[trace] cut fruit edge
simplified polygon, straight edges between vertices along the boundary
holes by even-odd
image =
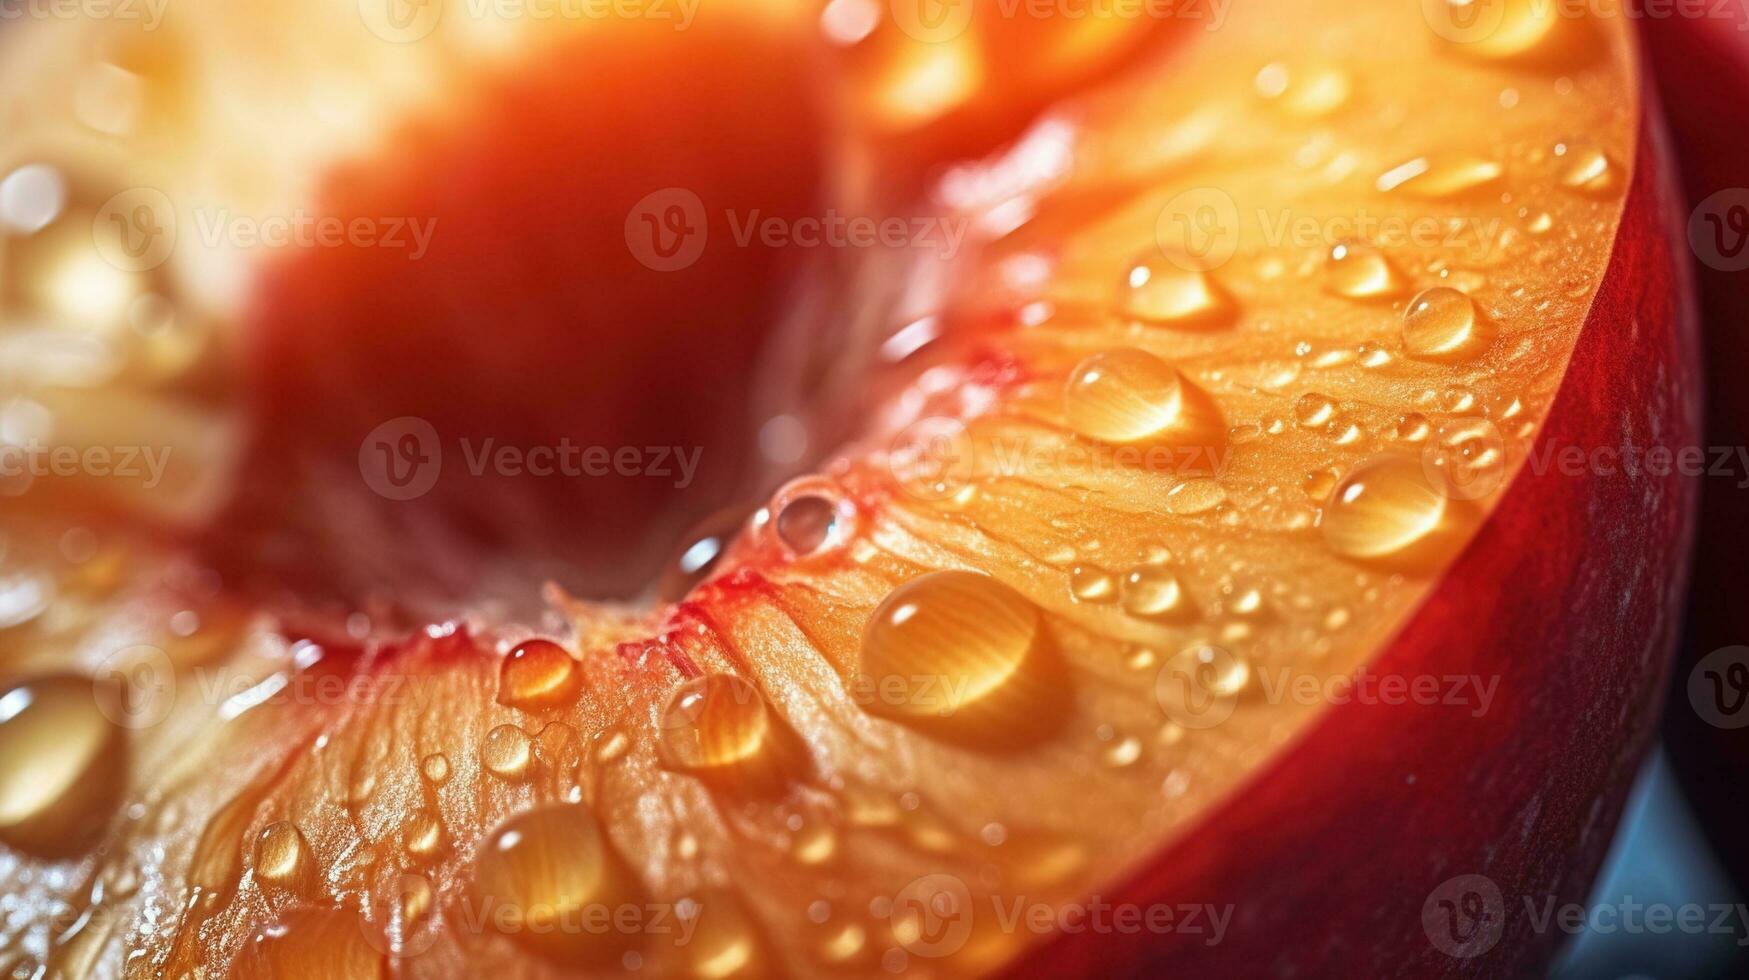
[[[762,894],[724,899],[726,945],[808,972],[766,938],[814,934],[850,967],[874,968],[860,909],[942,874],[970,893],[993,885],[1054,907],[1125,881],[1108,900],[1147,907],[1164,899],[1239,910],[1220,948],[1187,934],[1040,939],[1024,968],[1139,973],[1165,967],[1273,968],[1276,948],[1293,948],[1313,973],[1355,967],[1449,966],[1446,954],[1421,935],[1423,902],[1443,880],[1482,873],[1512,896],[1531,888],[1573,898],[1593,871],[1647,727],[1684,580],[1694,489],[1686,480],[1529,473],[1521,454],[1475,538],[1407,571],[1358,571],[1348,589],[1384,591],[1397,614],[1375,613],[1324,673],[1493,677],[1501,694],[1484,716],[1428,704],[1325,704],[1233,725],[1183,759],[1197,734],[1125,673],[1146,653],[1244,646],[1250,673],[1274,667],[1304,622],[1356,617],[1353,603],[1296,608],[1291,582],[1181,581],[1171,587],[1211,623],[1190,628],[1147,576],[1149,622],[1122,621],[1130,572],[1239,559],[1217,543],[1224,502],[1194,503],[1206,479],[1178,480],[1184,543],[1130,540],[1156,474],[1081,472],[1078,486],[940,487],[894,480],[885,463],[839,465],[817,478],[853,525],[828,553],[797,558],[784,551],[769,507],[722,570],[678,606],[652,639],[641,622],[575,605],[579,704],[562,711],[504,706],[499,664],[456,633],[351,654],[252,635],[260,673],[214,707],[225,722],[173,715],[125,774],[142,795],[154,787],[188,795],[142,807],[161,828],[110,861],[149,868],[148,901],[181,925],[142,943],[182,966],[209,952],[232,957],[270,920],[316,904],[321,885],[269,872],[256,838],[300,841],[331,890],[365,904],[364,921],[395,912],[373,904],[414,867],[452,904],[488,831],[537,802],[587,802],[652,896],[717,895],[736,882],[762,882]],[[1612,247],[1600,286],[1561,305],[1572,356],[1542,371],[1547,420],[1523,433],[1541,447],[1612,445],[1625,426],[1635,444],[1688,446],[1696,432],[1694,332],[1661,216],[1672,214],[1656,123],[1642,117],[1625,208],[1567,202],[1573,224],[1591,218]],[[1027,619],[1007,593],[979,594],[993,620],[941,627],[981,636],[999,657],[1004,634],[1024,637],[1027,656],[988,684],[1019,699],[983,714],[960,707],[929,731],[907,692],[884,713],[859,709],[845,688],[869,653],[863,625],[891,587],[926,570],[966,565],[997,572],[1047,626]],[[1059,322],[1074,337],[1025,340],[960,370],[943,361],[912,394],[913,421],[932,397],[989,397],[987,420],[1049,440],[1046,474],[1082,442],[1038,430],[1069,366],[1114,344],[1182,348],[1200,386],[1220,384],[1225,333],[1157,335]],[[667,719],[677,686],[703,675],[742,677],[758,695],[753,756],[792,787],[771,807],[736,799],[759,781],[714,740],[676,748]],[[1355,336],[1333,327],[1323,351],[1253,366],[1252,399],[1285,407],[1309,361],[1359,390]],[[1063,320],[1088,317],[1088,284],[1110,279],[1113,255],[1066,249],[1070,289],[1046,300]],[[952,972],[985,972],[1015,961],[1024,937],[973,931],[941,963]],[[319,676],[338,662],[349,694],[323,711],[267,711],[284,685]],[[1062,558],[1014,542],[1052,541],[1051,502],[1103,520]],[[415,970],[441,970],[446,956],[525,969],[485,937],[446,937]],[[1546,958],[1551,937],[1529,938],[1516,918],[1488,973],[1511,974]],[[1370,444],[1384,407],[1348,397],[1308,415],[1347,414]],[[920,968],[938,952],[904,915],[892,915],[896,941]],[[1142,554],[1108,570],[1084,553],[1152,542],[1174,557]],[[433,817],[447,843],[428,852],[405,844],[414,817]],[[1299,506],[1270,514],[1306,548],[1322,547]],[[1341,417],[1290,423],[1288,440],[1344,436]],[[211,814],[215,848],[172,833],[195,814]],[[178,879],[222,896],[178,917]],[[1057,719],[1040,746],[1008,727],[1015,712],[1032,724]],[[1267,286],[1231,282],[1243,310],[1270,304]],[[273,746],[277,757],[227,760],[220,744]],[[1576,723],[1590,711],[1619,724],[1596,741]],[[1163,782],[1202,805],[1160,812]],[[1099,799],[1112,826],[1090,827],[1076,801]],[[380,856],[395,845],[432,861],[391,868]],[[1221,387],[1215,399],[1238,430],[1240,393]],[[968,724],[1000,732],[996,746],[961,742]],[[1085,429],[1110,433],[1110,403],[1099,402]],[[816,868],[836,894],[819,894],[794,868]],[[1212,117],[1193,114],[1175,135],[1190,141]],[[1065,663],[1039,667],[1039,631]],[[1056,699],[1094,689],[1101,711]],[[1203,313],[1227,301],[1211,290],[1189,300]],[[808,747],[799,756],[777,748],[791,728]],[[447,777],[433,780],[425,762],[441,752]],[[1249,476],[1242,469],[1222,495],[1239,497]],[[1014,494],[992,511],[976,495]],[[165,847],[188,847],[187,874]],[[1420,768],[1455,753],[1467,764]]]

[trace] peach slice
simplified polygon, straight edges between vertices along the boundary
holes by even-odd
[[[320,190],[301,179],[311,148],[296,166],[203,132],[217,106],[270,105],[331,66],[292,58],[267,94],[189,80],[156,126],[192,125],[164,194],[200,215],[239,190],[195,162],[203,148],[252,179],[247,208],[304,206],[344,221],[434,216],[439,230],[418,262],[352,241],[251,262],[220,246],[202,261],[239,263],[253,289],[230,314],[243,355],[216,354],[205,387],[153,378],[149,389],[241,409],[245,443],[228,498],[175,525],[51,475],[10,525],[18,560],[58,595],[1,632],[10,680],[0,699],[0,878],[30,915],[6,925],[17,958],[76,975],[265,977],[1013,975],[1526,974],[1553,954],[1522,901],[1584,894],[1648,737],[1679,614],[1697,487],[1679,472],[1602,466],[1608,452],[1690,446],[1699,427],[1695,337],[1668,226],[1675,205],[1638,54],[1620,17],[1540,24],[1508,4],[1502,36],[1467,34],[1436,5],[1309,0],[1232,6],[1219,31],[1142,29],[1052,84],[1050,109],[996,155],[972,163],[880,130],[864,102],[806,104],[814,76],[855,89],[879,82],[817,51],[818,10],[735,6],[672,38],[641,22],[512,33],[497,62],[462,72],[444,62],[456,23],[365,57],[374,91],[415,93],[353,108],[420,120],[383,145],[339,149]],[[653,491],[642,468],[542,485],[511,464],[562,440],[703,449],[715,468],[698,496]],[[251,31],[183,5],[170,33],[196,63],[246,59]],[[813,248],[798,233],[820,210],[906,225],[897,242]],[[751,486],[763,495],[732,540],[711,517],[712,563],[669,527],[715,514]],[[263,21],[320,36],[340,16],[316,7]],[[751,419],[732,407],[769,384],[795,398]],[[677,550],[685,573],[662,599],[641,588]],[[488,437],[515,451],[477,471],[462,463]],[[974,81],[968,106],[1003,105],[1000,79]],[[690,265],[669,249],[703,222],[709,235]],[[972,19],[961,35],[983,42],[1015,23]],[[737,240],[756,207],[780,235]],[[444,607],[465,611],[410,632],[403,624]],[[91,676],[97,698],[59,696]]]

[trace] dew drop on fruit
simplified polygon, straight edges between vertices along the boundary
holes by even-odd
[[[864,709],[886,717],[913,721],[935,719],[956,727],[976,726],[981,718],[995,724],[1019,720],[1030,706],[1026,696],[1034,684],[1027,674],[1041,655],[1042,625],[1038,608],[1019,592],[989,576],[971,571],[951,570],[926,574],[900,585],[877,606],[863,634],[858,677],[853,679],[851,694]]]
[[[581,678],[576,662],[562,646],[545,639],[531,639],[518,644],[500,663],[498,703],[525,710],[530,710],[564,704],[575,698],[580,687]]]
[[[1084,437],[1112,444],[1159,443],[1193,447],[1211,447],[1225,444],[1226,426],[1214,404],[1175,368],[1148,352],[1132,348],[1121,348],[1090,355],[1076,366],[1067,380],[1063,398],[1065,418],[1070,428]]]
[[[1171,569],[1152,565],[1144,565],[1133,569],[1124,576],[1122,587],[1122,606],[1130,614],[1146,618],[1176,615],[1183,610],[1184,602],[1182,586],[1178,577]]]
[[[473,898],[491,907],[485,921],[524,949],[562,964],[616,964],[625,951],[640,944],[642,933],[635,929],[591,930],[586,916],[592,905],[614,910],[623,905],[642,905],[642,889],[609,844],[597,818],[581,805],[555,803],[512,816],[497,827],[482,844],[474,864]]]
[[[480,757],[483,766],[494,775],[509,781],[517,781],[526,777],[532,762],[533,754],[532,741],[525,731],[516,725],[505,724],[494,727],[486,736],[480,750]]]
[[[673,769],[728,783],[748,784],[755,773],[767,777],[761,788],[769,788],[783,776],[782,770],[796,761],[788,731],[775,716],[762,693],[748,681],[732,674],[710,674],[685,680],[670,696],[659,719],[660,749],[664,763]]]
[[[1165,496],[1165,508],[1173,513],[1187,516],[1208,512],[1226,501],[1226,490],[1217,480],[1198,478],[1185,481],[1171,488]]]
[[[689,972],[698,980],[727,980],[768,976],[772,972],[757,926],[738,900],[721,890],[712,890],[697,901],[690,910],[696,922],[687,950]]]
[[[776,512],[773,524],[778,539],[790,553],[798,557],[810,555],[828,548],[838,534],[841,514],[839,502],[822,494],[810,492],[791,497],[783,502]]]
[[[1088,602],[1110,602],[1116,595],[1116,583],[1112,575],[1104,569],[1096,565],[1086,564],[1078,564],[1071,569],[1069,580],[1070,590],[1075,599]]]
[[[434,785],[441,785],[446,782],[449,777],[451,768],[447,756],[441,753],[433,753],[425,756],[421,762],[421,774],[429,782]]]
[[[1430,484],[1418,459],[1386,454],[1362,461],[1339,480],[1325,505],[1321,526],[1325,540],[1332,550],[1349,558],[1366,559],[1389,558],[1405,554],[1432,537],[1446,519],[1449,501]]]
[[[0,841],[27,852],[59,855],[80,851],[111,817],[124,788],[127,750],[125,731],[104,712],[91,679],[70,675],[56,675],[28,681],[0,692]]]
[[[379,980],[388,974],[387,958],[367,941],[359,912],[350,909],[302,908],[293,911],[257,933],[239,957],[231,972],[232,980]]]
[[[1327,66],[1314,66],[1297,69],[1275,62],[1265,66],[1254,75],[1253,86],[1258,96],[1286,115],[1304,119],[1320,118],[1338,110],[1350,100],[1352,84],[1347,74],[1339,69]]]
[[[1316,392],[1309,392],[1296,400],[1293,410],[1295,419],[1301,426],[1309,428],[1320,428],[1329,422],[1336,408],[1335,402],[1327,396]]]
[[[1205,272],[1183,266],[1163,255],[1152,254],[1135,261],[1127,271],[1121,288],[1120,315],[1146,324],[1183,328],[1220,326],[1231,320],[1237,310],[1231,296]]]
[[[1499,163],[1482,157],[1466,155],[1436,155],[1418,157],[1397,166],[1381,175],[1376,182],[1377,190],[1428,200],[1441,200],[1459,197],[1492,186],[1505,171]]]
[[[1406,351],[1413,357],[1430,360],[1457,361],[1473,358],[1485,348],[1491,339],[1472,299],[1466,294],[1452,287],[1436,286],[1420,292],[1409,304],[1402,318],[1402,336]]]
[[[414,813],[408,820],[402,829],[402,839],[404,848],[408,855],[418,859],[424,859],[434,856],[443,848],[444,834],[442,822],[432,812],[421,810]]]
[[[298,827],[287,821],[276,821],[263,829],[257,838],[254,850],[254,873],[256,880],[266,885],[283,889],[296,889],[306,882],[311,871],[308,845]]]
[[[1331,247],[1325,266],[1325,281],[1331,291],[1342,296],[1359,299],[1385,298],[1401,293],[1406,285],[1402,275],[1380,250],[1373,246],[1361,243],[1343,243]]]
[[[1560,168],[1560,180],[1567,187],[1590,194],[1608,196],[1618,188],[1621,177],[1620,168],[1604,150],[1586,143],[1563,143],[1557,145],[1554,152]]]

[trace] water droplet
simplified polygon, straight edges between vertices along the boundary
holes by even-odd
[[[490,773],[509,781],[519,781],[527,777],[533,758],[532,740],[524,730],[515,725],[505,724],[495,727],[488,733],[480,749],[481,762]]]
[[[1391,169],[1378,178],[1376,185],[1381,192],[1393,192],[1421,199],[1438,200],[1454,198],[1491,187],[1503,174],[1503,167],[1498,162],[1475,156],[1455,154],[1418,157]]]
[[[1182,266],[1162,255],[1154,254],[1140,259],[1127,271],[1121,291],[1120,315],[1148,324],[1184,329],[1216,327],[1230,323],[1237,310],[1231,296],[1207,273]]]
[[[1420,292],[1410,303],[1403,314],[1402,333],[1405,348],[1411,356],[1422,359],[1452,362],[1472,359],[1487,347],[1492,337],[1469,295],[1449,287],[1437,286]]]
[[[1407,286],[1401,274],[1379,249],[1362,243],[1342,243],[1333,247],[1328,256],[1325,268],[1325,281],[1331,291],[1342,296],[1358,299],[1386,298],[1400,294]]]
[[[1116,596],[1116,584],[1111,574],[1099,566],[1087,564],[1078,564],[1071,569],[1069,580],[1071,594],[1078,600],[1090,602],[1109,602]]]
[[[1179,614],[1185,605],[1182,587],[1179,578],[1171,569],[1151,565],[1134,568],[1124,576],[1122,588],[1122,606],[1129,614],[1147,618],[1169,616]]]
[[[795,556],[808,556],[830,548],[842,537],[843,509],[839,500],[820,492],[806,492],[789,498],[776,508],[773,526],[780,542]]]
[[[1148,442],[1173,444],[1177,446],[1221,448],[1226,442],[1226,426],[1213,402],[1175,368],[1151,354],[1131,347],[1097,353],[1083,360],[1072,372],[1064,389],[1064,411],[1068,426],[1080,435],[1106,443],[1125,444]]]
[[[1133,736],[1125,736],[1106,746],[1102,754],[1102,761],[1108,768],[1125,768],[1140,760],[1142,753],[1142,742]]]
[[[421,859],[428,858],[436,854],[442,849],[444,842],[443,825],[436,815],[428,811],[421,810],[411,816],[402,829],[403,847],[410,856]]]
[[[1526,62],[1546,60],[1572,52],[1564,50],[1585,40],[1582,22],[1566,13],[1562,5],[1533,0],[1432,0],[1422,6],[1426,19],[1447,50],[1464,57],[1483,61]]]
[[[1294,404],[1294,415],[1297,422],[1302,426],[1310,428],[1321,428],[1329,422],[1336,408],[1334,401],[1325,395],[1313,392],[1301,396]]]
[[[700,980],[721,980],[770,976],[772,971],[758,928],[740,902],[724,891],[713,889],[697,901],[695,912],[696,927],[686,948],[691,974]]]
[[[1560,161],[1562,183],[1568,187],[1598,196],[1609,196],[1618,189],[1621,179],[1621,169],[1606,152],[1596,146],[1584,143],[1564,143],[1556,146],[1555,155]]]
[[[965,737],[1008,737],[1019,731],[1038,733],[1040,716],[1061,709],[1056,700],[1065,685],[1048,683],[1055,657],[1036,605],[1011,587],[978,572],[952,570],[929,573],[902,584],[884,599],[871,616],[862,639],[859,676],[852,680],[852,697],[869,712],[916,725],[933,725],[949,734]]]
[[[1426,416],[1418,412],[1409,412],[1398,416],[1393,424],[1391,432],[1392,437],[1403,442],[1414,444],[1424,441],[1430,432],[1430,422]]]
[[[125,786],[126,733],[102,711],[92,680],[70,675],[56,675],[28,681],[0,693],[0,841],[24,851],[54,857],[71,855],[84,849],[113,816]]]
[[[616,964],[626,952],[642,944],[641,929],[580,929],[591,907],[643,906],[643,890],[609,843],[595,815],[580,805],[549,805],[513,816],[497,827],[484,842],[475,860],[473,888],[477,899],[491,904],[488,922],[526,950],[565,966]]]
[[[1192,479],[1176,485],[1167,492],[1165,502],[1167,509],[1173,513],[1187,516],[1206,512],[1220,505],[1226,498],[1226,491],[1218,481],[1210,479]]]
[[[674,602],[684,597],[694,586],[708,578],[732,540],[746,522],[749,511],[745,508],[728,508],[714,514],[694,527],[684,538],[675,556],[664,569],[658,592],[664,601]]]
[[[830,825],[822,824],[809,825],[795,835],[791,849],[793,856],[801,863],[808,865],[819,865],[829,861],[837,854],[838,842],[837,835]]]
[[[1390,454],[1368,458],[1355,466],[1338,482],[1326,504],[1321,525],[1326,544],[1338,554],[1355,559],[1411,559],[1441,536],[1439,532],[1449,521],[1453,503],[1430,484],[1418,460]]]
[[[596,734],[594,754],[596,761],[604,764],[613,762],[623,757],[630,748],[630,738],[624,729],[613,725]]]
[[[712,780],[723,786],[759,791],[780,790],[803,760],[790,732],[775,715],[762,693],[744,678],[728,674],[709,674],[684,681],[670,696],[660,719],[660,748],[666,766]]]
[[[370,945],[356,910],[303,908],[288,913],[279,921],[262,929],[242,951],[230,974],[236,980],[380,980],[389,973],[385,956]]]
[[[558,644],[542,639],[531,639],[516,645],[500,663],[498,703],[524,710],[531,710],[565,704],[574,699],[580,689],[581,679],[575,660]]]
[[[256,880],[266,885],[282,889],[299,890],[308,883],[311,870],[307,844],[298,828],[288,821],[277,821],[265,827],[257,838],[254,850],[254,873]]]
[[[1252,83],[1257,94],[1283,113],[1294,117],[1308,119],[1326,116],[1345,105],[1351,96],[1352,86],[1348,76],[1338,68],[1317,66],[1294,70],[1280,63],[1272,63],[1259,70]]]
[[[433,753],[424,757],[421,763],[421,772],[425,779],[435,785],[441,785],[447,781],[450,773],[450,762],[443,753]]]

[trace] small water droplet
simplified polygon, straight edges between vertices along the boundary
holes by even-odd
[[[531,639],[518,644],[500,663],[498,703],[524,710],[533,710],[561,705],[573,701],[582,685],[576,662],[562,646],[545,639]]]
[[[1598,196],[1610,196],[1618,189],[1621,179],[1621,168],[1602,148],[1586,143],[1564,143],[1556,146],[1555,155],[1559,162],[1562,183],[1568,187]]]
[[[1477,311],[1471,298],[1459,290],[1444,286],[1436,286],[1420,292],[1410,303],[1403,314],[1402,335],[1405,348],[1411,356],[1422,359],[1452,362],[1472,359],[1486,349],[1492,338],[1487,324]]]
[[[1078,564],[1071,569],[1069,580],[1071,593],[1078,600],[1090,602],[1107,602],[1112,600],[1116,593],[1116,584],[1110,573],[1096,565]]]
[[[718,784],[756,791],[773,791],[781,788],[803,760],[786,727],[777,718],[762,693],[745,679],[731,674],[709,674],[684,681],[670,696],[660,719],[660,747],[665,764],[678,771],[694,774]]]
[[[1396,296],[1404,291],[1407,284],[1402,275],[1379,249],[1363,243],[1343,243],[1332,247],[1325,264],[1325,282],[1331,291],[1342,296],[1358,299],[1375,299]]]
[[[1313,392],[1302,395],[1295,403],[1293,411],[1296,420],[1301,426],[1311,428],[1321,428],[1329,422],[1336,408],[1334,401],[1327,396],[1320,393]]]
[[[448,780],[450,772],[450,762],[443,753],[433,753],[424,757],[421,762],[421,773],[425,779],[435,785],[441,785]]]
[[[1254,90],[1273,107],[1290,116],[1306,119],[1323,117],[1339,109],[1349,101],[1353,86],[1347,74],[1337,68],[1326,66],[1313,66],[1295,70],[1280,63],[1272,63],[1259,70],[1253,81]]]
[[[1124,576],[1122,588],[1122,606],[1129,614],[1146,618],[1172,616],[1181,612],[1185,605],[1182,587],[1179,578],[1171,569],[1152,565],[1144,565],[1131,570]]]
[[[1106,443],[1129,444],[1148,442],[1193,447],[1224,447],[1227,426],[1210,399],[1175,368],[1151,354],[1131,347],[1097,353],[1083,360],[1069,376],[1064,392],[1064,413],[1069,426],[1080,435]]]
[[[485,768],[494,775],[509,781],[519,781],[527,777],[533,758],[532,740],[524,730],[513,724],[503,724],[493,728],[486,736],[480,750],[481,761]]]
[[[1231,322],[1236,312],[1236,306],[1230,294],[1207,273],[1178,263],[1162,255],[1153,254],[1136,261],[1126,273],[1119,309],[1121,315],[1146,324],[1189,329],[1221,326]]]
[[[1173,513],[1186,516],[1208,512],[1226,500],[1226,490],[1217,480],[1200,478],[1186,481],[1175,486],[1166,493],[1165,502],[1167,509]]]
[[[254,850],[254,874],[257,881],[276,888],[301,891],[307,884],[312,871],[308,846],[301,832],[290,821],[277,821],[266,826],[257,837]]]
[[[1441,200],[1455,198],[1489,188],[1497,182],[1505,170],[1499,163],[1480,157],[1458,154],[1417,157],[1393,168],[1378,178],[1376,185],[1381,192],[1396,193],[1427,200]]]

